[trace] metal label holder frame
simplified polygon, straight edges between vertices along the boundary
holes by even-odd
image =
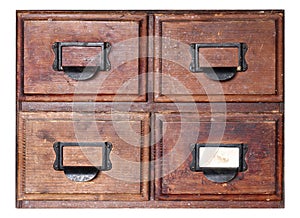
[[[246,63],[245,57],[248,47],[246,43],[194,43],[190,44],[190,50],[192,57],[192,61],[190,65],[190,71],[194,73],[200,73],[204,72],[210,79],[218,81],[224,81],[232,79],[236,74],[238,72],[242,72],[247,70],[248,68],[247,61]],[[236,67],[201,67],[199,63],[199,49],[202,48],[236,48],[234,47],[238,48],[238,66]]]
[[[52,47],[53,50],[55,54],[55,58],[53,64],[53,69],[56,71],[63,71],[71,78],[75,80],[86,80],[92,78],[97,72],[102,71],[109,71],[111,68],[110,61],[109,63],[108,55],[110,51],[111,45],[109,42],[55,42]],[[101,47],[101,53],[102,53],[99,66],[62,66],[62,48],[65,47]]]
[[[192,144],[191,148],[193,159],[190,165],[190,170],[194,172],[203,172],[203,173],[206,177],[208,179],[214,182],[221,183],[228,182],[235,178],[238,172],[242,172],[247,170],[248,168],[247,164],[245,160],[245,156],[248,150],[248,146],[245,144]],[[224,148],[238,148],[239,150],[239,167],[237,168],[219,168],[205,167],[201,167],[199,163],[200,163],[200,147],[212,147],[219,148],[217,147]]]
[[[82,182],[89,181],[95,178],[97,175],[99,171],[107,171],[111,169],[112,169],[112,164],[109,157],[112,149],[112,144],[109,142],[83,142],[79,143],[67,142],[55,142],[53,146],[56,156],[56,158],[53,165],[53,168],[58,171],[64,171],[65,174],[70,180],[78,182]],[[66,147],[72,147],[70,146],[89,147],[102,147],[102,165],[100,166],[64,166],[63,163],[63,148]]]

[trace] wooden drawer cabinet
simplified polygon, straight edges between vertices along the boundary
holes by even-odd
[[[17,180],[16,207],[38,207],[194,207],[284,207],[283,144],[284,109],[283,91],[283,11],[37,11],[17,11]]]

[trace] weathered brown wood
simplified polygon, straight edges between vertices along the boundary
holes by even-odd
[[[146,114],[118,114],[114,115],[102,114],[91,114],[53,113],[26,113],[24,112],[20,114],[19,129],[18,167],[19,171],[18,195],[18,200],[49,200],[54,199],[75,200],[92,200],[96,199],[103,200],[146,200],[149,198],[148,193],[148,149],[149,149],[147,137],[148,129],[148,119]],[[100,173],[95,179],[90,182],[75,182],[68,179],[62,171],[54,171],[53,166],[55,155],[53,148],[54,142],[104,142],[106,141],[112,142],[113,148],[110,156],[113,166],[111,170]]]
[[[24,94],[67,94],[80,93],[95,94],[99,93],[106,94],[115,94],[120,89],[124,82],[134,77],[138,76],[138,50],[139,22],[85,21],[48,21],[24,20]],[[113,70],[106,72],[100,72],[91,80],[81,82],[82,91],[78,83],[70,78],[62,72],[54,71],[51,67],[55,58],[51,46],[56,42],[62,41],[71,42],[102,42],[109,41],[112,45],[112,50],[109,56]],[[138,83],[137,83],[128,88],[128,93],[138,94]],[[131,38],[135,38],[136,40],[130,41]]]
[[[155,140],[160,142],[156,145],[157,158],[156,191],[157,199],[164,200],[237,200],[241,199],[246,200],[282,200],[282,183],[282,164],[276,162],[282,158],[282,142],[277,139],[282,137],[282,124],[280,115],[249,114],[229,114],[225,117],[219,116],[209,116],[193,114],[157,114],[156,125],[157,134]],[[246,161],[249,168],[244,172],[240,172],[235,179],[227,183],[217,183],[210,181],[200,172],[194,172],[190,170],[190,166],[192,159],[190,145],[197,143],[210,143],[233,144],[242,143],[248,145],[248,151],[246,155]]]
[[[282,108],[280,104],[276,103],[212,103],[214,104],[206,103],[197,103],[193,104],[189,103],[158,103],[139,103],[135,102],[103,103],[97,102],[92,104],[88,104],[85,102],[72,102],[74,103],[66,102],[22,102],[21,107],[22,111],[58,111],[84,111],[107,112],[115,111],[120,112],[126,112],[130,111],[135,112],[170,112],[168,113],[177,112],[189,112],[212,113],[275,113],[282,112]]]
[[[248,13],[243,14],[241,13],[231,14],[223,13],[206,15],[190,13],[191,14],[173,14],[169,15],[163,14],[155,14],[155,34],[156,38],[155,57],[155,72],[157,73],[155,84],[156,101],[160,102],[179,101],[228,101],[236,101],[240,102],[244,101],[253,102],[258,101],[275,102],[282,101],[283,94],[282,89],[278,90],[282,85],[282,66],[276,61],[282,57],[282,29],[277,24],[282,22],[282,14],[271,15],[267,13],[259,14],[253,13],[250,17]],[[202,73],[194,73],[190,72],[189,67],[191,62],[190,43],[236,43],[242,42],[248,44],[248,50],[246,54],[246,59],[248,64],[248,68],[246,72],[240,72],[231,80],[224,82],[217,82],[208,78]],[[214,59],[208,57],[208,62],[211,61],[211,65],[222,65],[227,59],[220,57],[223,60],[216,64],[216,54]],[[235,56],[229,56],[230,63]],[[226,67],[229,63],[224,63]]]
[[[116,101],[120,100],[137,101],[141,101],[145,100],[145,91],[146,78],[145,74],[146,66],[146,59],[138,59],[146,50],[146,41],[139,38],[146,35],[147,31],[146,17],[144,13],[134,14],[136,15],[124,14],[113,17],[106,13],[93,14],[89,17],[82,13],[77,14],[74,16],[63,12],[53,17],[53,14],[36,14],[18,13],[18,22],[22,27],[18,36],[20,38],[19,49],[25,51],[19,54],[20,58],[19,65],[23,66],[22,69],[23,80],[18,83],[22,90],[21,97],[25,100],[54,101],[82,101],[83,98],[79,97],[75,100],[77,95],[85,94],[98,101]],[[110,42],[112,47],[108,57],[111,64],[111,70],[98,72],[91,80],[78,82],[70,78],[62,71],[53,71],[52,66],[55,57],[51,46],[56,42]],[[84,65],[88,62],[88,67],[94,64],[90,61],[94,56],[90,57],[91,53],[91,49],[81,49],[82,56],[87,56],[87,60],[79,61],[75,54],[73,59],[71,58],[72,54],[63,51],[63,65],[75,64]],[[121,96],[116,99],[116,94]],[[49,97],[49,94],[59,96],[53,96]]]
[[[76,66],[80,67],[89,66],[100,66],[101,64],[101,59],[102,55],[101,54],[102,50],[101,47],[63,47],[62,50],[62,66]]]
[[[202,67],[237,67],[238,65],[238,49],[236,48],[201,48],[198,50],[199,54],[199,65]]]
[[[113,208],[120,207],[179,208],[284,207],[283,115],[284,111],[283,92],[283,25],[284,11],[279,11],[17,11],[17,165],[16,208],[57,208],[61,207],[82,208]],[[80,142],[111,141],[113,145],[111,156],[113,167],[110,171],[102,172],[91,182],[78,183],[68,180],[62,171],[54,171],[53,166],[55,155],[52,143],[59,140],[69,142]],[[246,158],[248,170],[238,174],[237,178],[228,183],[218,184],[208,181],[200,171],[196,173],[189,170],[190,156],[190,144],[197,142],[205,143],[208,139],[212,142],[233,143],[248,143],[249,149]],[[51,46],[56,41],[93,41],[110,42],[112,46],[109,58],[112,68],[109,72],[100,72],[91,80],[76,82],[63,73],[52,69],[54,55]],[[210,80],[200,73],[189,73],[188,69],[191,59],[189,43],[212,43],[247,42],[249,49],[245,56],[250,68],[245,72],[239,72],[234,79],[220,83]],[[200,48],[200,66],[210,65],[217,67],[237,65],[237,49],[212,48],[206,49]],[[63,66],[92,66],[101,49],[90,47],[63,47]],[[87,166],[93,163],[84,154],[102,156],[91,150],[84,152],[73,147],[64,151],[64,164]]]
[[[284,207],[283,202],[277,201],[144,201],[140,202],[112,201],[19,201],[17,206],[24,208],[121,208],[119,207],[126,208],[280,208]]]
[[[63,165],[66,166],[102,166],[102,147],[88,147],[90,146],[84,147],[68,146],[63,148]]]

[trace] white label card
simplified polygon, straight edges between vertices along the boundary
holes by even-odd
[[[213,168],[238,168],[239,166],[239,148],[229,147],[200,147],[199,150],[199,165],[200,167]]]

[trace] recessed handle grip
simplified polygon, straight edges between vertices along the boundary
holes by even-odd
[[[107,171],[112,168],[112,164],[109,157],[112,149],[112,144],[109,142],[86,142],[82,143],[64,142],[55,142],[53,146],[56,156],[53,166],[54,169],[58,171],[64,171],[65,175],[72,181],[81,182],[89,181],[95,178],[99,171]],[[98,157],[92,156],[92,158],[97,160],[89,160],[89,154],[84,152],[81,154],[88,156],[86,157],[92,164],[81,166],[83,165],[77,166],[72,164],[68,157],[64,158],[64,148],[72,148],[72,146],[75,152],[75,147],[76,148],[86,149],[91,148],[96,148],[100,151]],[[78,156],[76,156],[76,152],[71,153],[69,150],[70,155],[74,159],[78,159]],[[101,164],[94,166],[93,163],[99,163],[100,159]],[[64,161],[68,163],[64,165]]]
[[[228,182],[235,178],[238,172],[242,172],[247,170],[247,165],[245,160],[245,156],[248,148],[246,144],[193,144],[192,147],[192,152],[193,158],[192,162],[190,166],[191,171],[198,172],[203,172],[207,179],[219,183]]]
[[[192,61],[190,65],[190,71],[194,73],[204,72],[208,78],[218,81],[224,81],[232,79],[236,74],[238,72],[246,71],[248,67],[245,57],[248,48],[246,43],[194,43],[190,44],[190,50],[192,57]],[[200,66],[199,57],[201,54],[199,50],[202,48],[237,48],[238,52],[238,62],[236,67],[236,63],[232,63],[232,66],[216,67],[212,66],[210,67],[204,66]]]
[[[102,71],[109,71],[111,67],[108,57],[108,55],[110,51],[111,46],[109,42],[55,42],[52,47],[55,54],[55,59],[53,63],[53,69],[56,71],[63,71],[71,78],[75,80],[86,80],[92,78],[97,72]],[[100,59],[96,62],[100,64],[99,65],[95,66],[63,66],[63,48],[65,47],[99,47],[99,55],[95,58],[99,58]]]

